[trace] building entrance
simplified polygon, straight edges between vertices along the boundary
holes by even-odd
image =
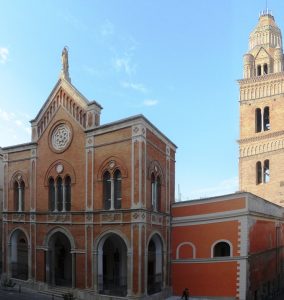
[[[13,278],[15,278],[23,280],[27,280],[28,278],[28,242],[26,237],[24,233],[20,230],[16,230],[12,235],[11,240],[11,274]]]
[[[118,296],[123,296],[123,297],[127,295],[127,248],[124,241],[116,234],[111,234],[110,236],[102,240],[99,246],[100,250],[98,260],[98,275],[99,289],[101,294],[113,295]]]
[[[71,245],[69,240],[62,232],[57,232],[51,236],[48,246],[49,249],[47,254],[46,265],[47,282],[52,285],[67,286],[72,286],[72,262]]]

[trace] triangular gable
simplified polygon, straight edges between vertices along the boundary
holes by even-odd
[[[270,57],[270,54],[264,49],[266,48],[261,47],[257,53],[255,57],[255,59],[259,59],[268,58]]]
[[[102,108],[99,104],[94,101],[90,102],[68,81],[61,77],[58,81],[37,115],[36,118],[31,121],[32,127],[32,140],[34,141],[38,139],[42,134],[49,124],[59,108],[62,107],[69,112],[76,122],[80,124],[82,128],[86,129],[86,116],[88,109],[90,105],[95,105],[99,110]]]

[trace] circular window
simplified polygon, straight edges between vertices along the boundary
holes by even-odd
[[[51,137],[50,139],[50,143],[52,147],[55,152],[62,152],[66,150],[70,144],[72,139],[72,130],[70,126],[65,123],[61,123],[54,127],[54,128],[52,131]]]

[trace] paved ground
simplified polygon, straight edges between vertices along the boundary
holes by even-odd
[[[19,293],[18,286],[16,286],[16,287],[10,290],[0,288],[0,299],[3,300],[52,300],[52,296],[40,294],[28,289],[23,288],[21,289],[21,293]],[[60,298],[54,297],[54,300],[58,300],[60,299],[62,300],[62,298]]]

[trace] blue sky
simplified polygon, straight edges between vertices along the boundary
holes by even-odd
[[[185,0],[89,0],[74,1],[60,0],[41,1],[34,0],[0,0],[0,146],[7,146],[30,141],[30,120],[35,117],[57,81],[61,66],[61,50],[67,44],[69,48],[69,61],[72,83],[90,100],[97,100],[103,107],[101,124],[142,113],[174,142],[178,147],[176,159],[176,183],[180,185],[182,199],[198,198],[232,192],[238,190],[238,151],[239,119],[238,88],[236,80],[242,77],[242,55],[248,50],[248,37],[257,22],[259,12],[265,8],[265,0],[238,1],[234,0],[199,1]],[[272,11],[280,28],[284,30],[284,1],[269,0],[269,7]]]

